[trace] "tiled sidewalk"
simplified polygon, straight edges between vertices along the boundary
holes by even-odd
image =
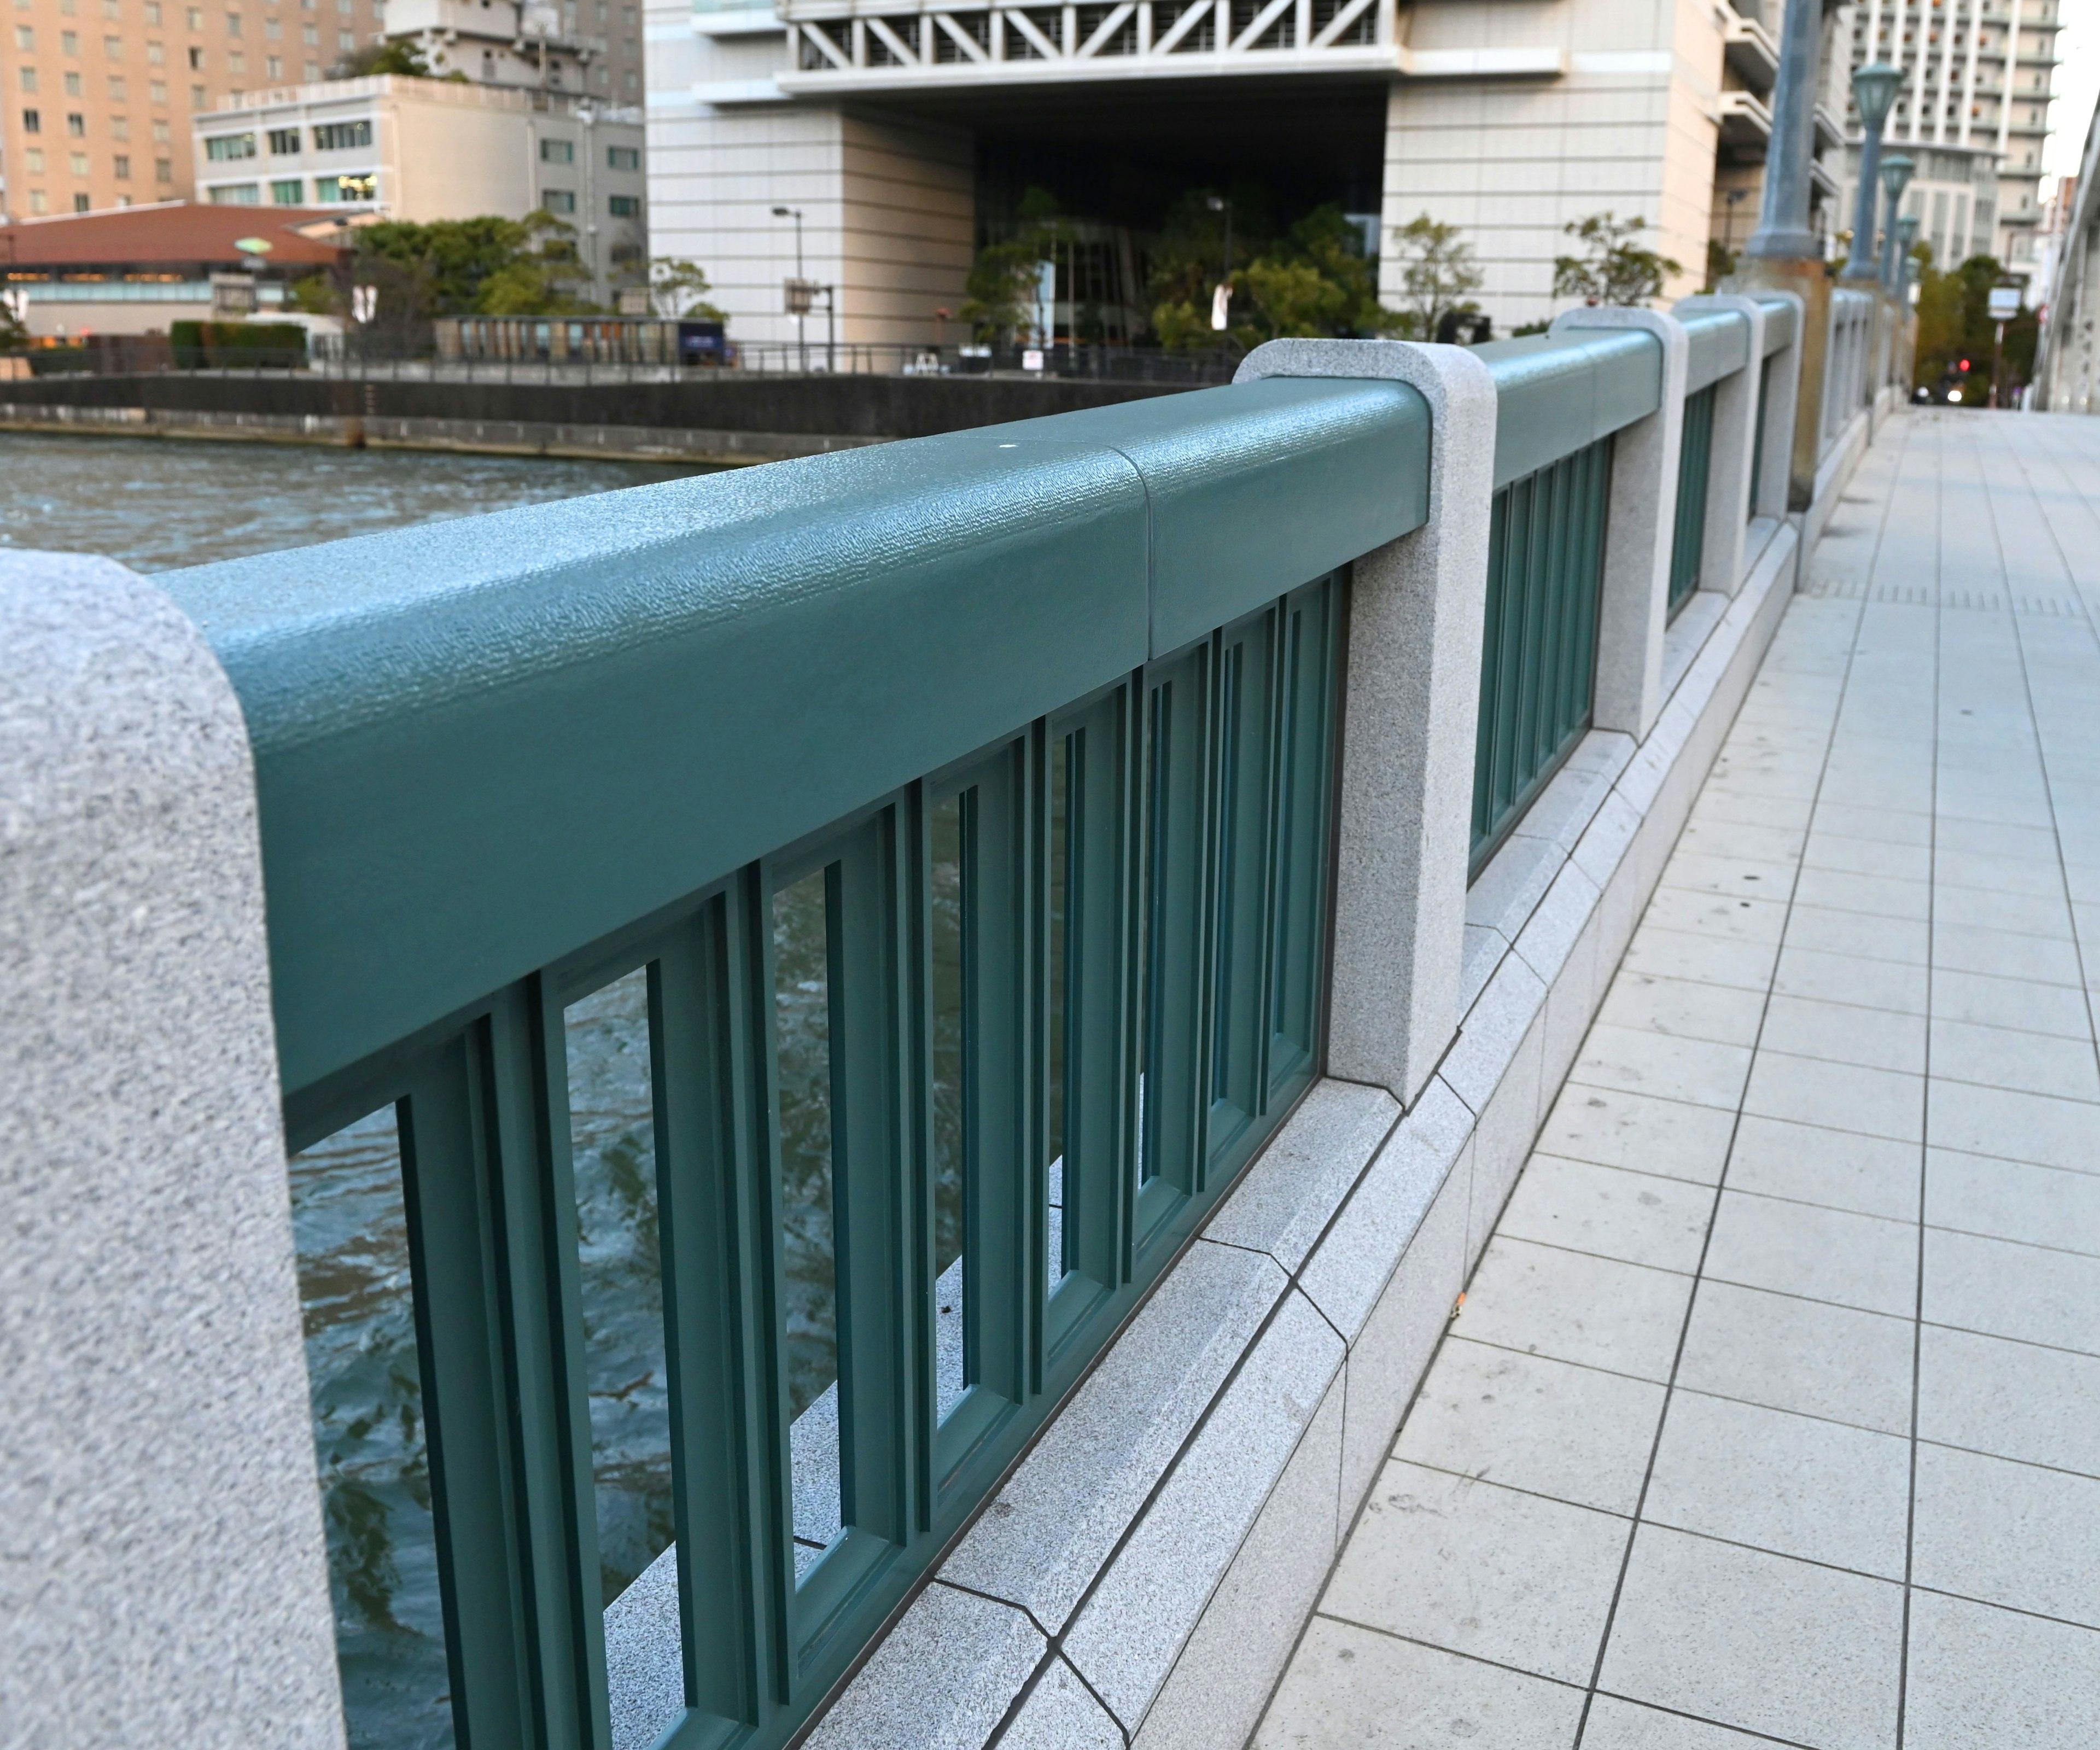
[[[1255,1741],[1259,1746],[1718,1750],[1773,1742],[1835,1750],[2068,1750],[2100,1743],[2100,1073],[2089,994],[2100,953],[2100,419],[1932,413],[1898,419],[1864,463],[1796,600]]]

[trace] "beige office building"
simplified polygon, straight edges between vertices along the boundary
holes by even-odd
[[[386,25],[381,0],[0,0],[0,219],[90,211],[192,196],[191,117],[262,86],[319,80],[343,57],[378,41]]]
[[[193,118],[199,200],[212,204],[313,207],[420,222],[494,215],[516,218],[543,207],[573,227],[598,301],[609,302],[615,280],[638,276],[648,252],[643,125],[639,111],[564,93],[385,76],[250,93]]]
[[[649,113],[655,247],[701,262],[744,339],[792,339],[780,282],[800,271],[837,289],[841,338],[926,342],[960,301],[971,257],[1029,184],[1052,187],[1079,217],[1119,220],[1105,208],[1144,192],[1255,180],[1338,202],[1375,236],[1424,213],[1461,227],[1487,275],[1480,300],[1502,329],[1553,315],[1552,262],[1570,222],[1605,209],[1647,222],[1646,241],[1681,264],[1667,295],[1697,289],[1709,270],[1708,243],[1738,246],[1756,223],[1780,15],[1779,2],[1550,0],[1156,0],[1013,5],[975,0],[649,0]],[[1826,104],[1817,121],[1820,150],[1841,144],[1840,107]],[[1842,12],[1825,26],[1834,90],[1842,78]],[[1837,186],[1819,167],[1820,226]],[[1386,297],[1397,300],[1397,266],[1386,252]]]

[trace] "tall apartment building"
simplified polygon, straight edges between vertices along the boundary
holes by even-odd
[[[1947,240],[1934,253],[1943,262],[1979,253],[1993,253],[2017,276],[2033,271],[2041,205],[2038,193],[2060,24],[2060,0],[1852,0],[1848,30],[1851,68],[1880,60],[1897,66],[1904,76],[1887,121],[1886,139],[1921,166],[1903,210],[1919,218],[1921,236]],[[1841,209],[1849,220],[1855,183],[1850,177]],[[1846,97],[1848,132],[1856,140],[1860,122]]]
[[[381,40],[385,24],[380,0],[0,0],[0,215],[8,218],[95,210],[192,196],[191,117],[260,86],[318,80],[345,55]]]
[[[1756,223],[1783,6],[1779,0],[646,0],[652,248],[700,262],[743,338],[792,339],[781,282],[799,275],[836,288],[840,338],[924,344],[945,332],[977,248],[999,235],[1029,185],[1048,187],[1076,217],[1141,231],[1189,189],[1259,187],[1295,211],[1331,201],[1379,239],[1422,214],[1459,227],[1487,276],[1480,299],[1501,328],[1553,315],[1552,258],[1572,247],[1564,227],[1600,210],[1645,221],[1643,240],[1683,264],[1667,294],[1696,290],[1707,272],[1709,241],[1740,243]],[[1388,302],[1401,299],[1400,266],[1388,248],[1381,265]],[[1817,118],[1821,150],[1842,143],[1835,109]]]

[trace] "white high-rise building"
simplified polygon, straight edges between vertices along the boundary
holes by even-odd
[[[1909,154],[1921,166],[1903,211],[1920,219],[1920,236],[1935,243],[1935,258],[1945,266],[1973,253],[1992,253],[2015,275],[2030,274],[2036,265],[2036,236],[2041,214],[2039,188],[2060,23],[2060,0],[1852,0],[1847,30],[1851,68],[1880,60],[1898,66],[1904,76],[1886,126],[1888,148]],[[1853,198],[1850,181],[1839,210],[1850,220]],[[1857,112],[1848,109],[1849,132],[1858,138]]]
[[[1575,249],[1564,227],[1604,210],[1644,222],[1640,241],[1680,264],[1664,294],[1694,292],[1756,224],[1784,6],[1779,0],[1696,0],[1635,7],[1620,0],[646,0],[652,249],[701,263],[739,337],[761,342],[797,337],[782,290],[790,276],[835,288],[840,341],[952,342],[973,255],[1011,221],[1027,187],[1048,188],[1074,217],[1129,234],[1154,227],[1177,193],[1266,189],[1282,219],[1331,201],[1377,240],[1422,214],[1459,228],[1485,276],[1479,299],[1501,330],[1554,315],[1553,257]],[[1818,150],[1841,144],[1838,104],[1816,113]],[[1824,26],[1832,88],[1844,73],[1838,14]],[[1835,182],[1817,165],[1818,227],[1828,231]],[[1401,302],[1400,265],[1388,247],[1381,264],[1386,302]]]

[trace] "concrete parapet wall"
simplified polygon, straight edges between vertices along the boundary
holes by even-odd
[[[25,1746],[330,1748],[342,1743],[277,1087],[252,767],[240,707],[203,639],[161,591],[112,562],[76,555],[0,553],[0,959],[9,999],[0,1008],[0,1054],[10,1084],[0,1120],[0,1356],[8,1403],[0,1425],[0,1742]]]

